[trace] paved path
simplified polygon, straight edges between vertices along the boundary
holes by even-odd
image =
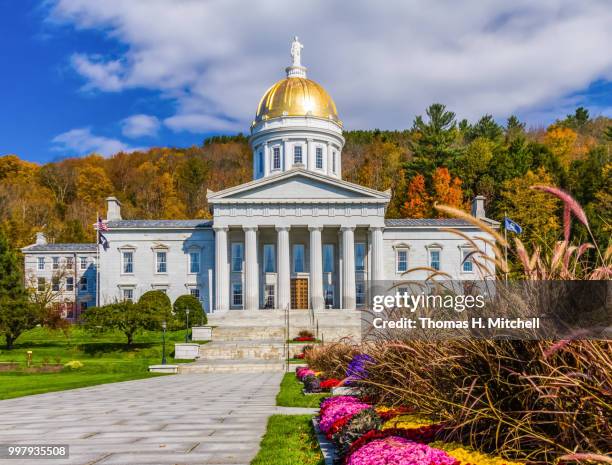
[[[233,373],[229,374],[193,374],[170,376],[124,382],[0,401],[0,444],[19,443],[69,444],[71,457],[67,460],[0,460],[10,465],[40,464],[59,465],[121,465],[144,464],[155,465],[248,464],[256,454],[266,426],[267,417],[274,413],[302,413],[302,411],[275,407],[275,396],[283,373]]]

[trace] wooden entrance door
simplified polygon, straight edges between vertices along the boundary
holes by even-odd
[[[292,278],[291,281],[291,308],[296,309],[307,309],[309,300],[308,295],[309,295],[308,288],[308,278]]]

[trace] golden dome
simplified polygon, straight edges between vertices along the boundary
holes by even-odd
[[[310,116],[332,120],[341,125],[337,112],[335,103],[322,86],[312,80],[302,77],[288,77],[277,82],[266,91],[258,106],[255,123],[267,119],[285,116]]]

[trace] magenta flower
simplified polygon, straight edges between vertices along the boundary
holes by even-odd
[[[366,444],[353,453],[347,460],[346,465],[457,465],[459,462],[442,450],[433,448],[424,444],[419,444],[397,436],[391,436],[387,438],[373,441]]]
[[[319,425],[322,432],[327,433],[333,424],[338,420],[348,415],[353,415],[363,410],[371,407],[371,405],[360,402],[356,402],[352,401],[338,402],[327,406],[321,411]]]

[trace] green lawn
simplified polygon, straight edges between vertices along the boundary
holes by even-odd
[[[21,335],[12,350],[4,349],[4,341],[0,339],[0,362],[18,362],[22,368],[26,366],[26,352],[31,349],[33,365],[37,366],[43,363],[64,363],[74,360],[80,361],[85,366],[77,370],[64,370],[58,373],[42,373],[0,372],[0,399],[4,399],[98,384],[156,376],[148,373],[148,365],[161,362],[162,353],[161,332],[148,331],[140,333],[131,347],[127,347],[125,337],[119,332],[110,332],[100,336],[94,336],[76,325],[66,334],[60,331],[53,331],[43,328],[36,328]],[[170,355],[174,349],[174,342],[184,341],[184,331],[166,332],[166,352],[168,364],[174,361]]]
[[[250,465],[324,465],[324,460],[315,437],[310,415],[274,415],[269,418],[266,433],[260,445],[260,451]]]
[[[278,406],[293,407],[318,407],[321,399],[329,396],[331,394],[316,394],[304,395],[302,391],[303,387],[302,383],[298,382],[294,372],[290,372],[285,374],[281,382],[280,390],[276,398],[276,402]]]

